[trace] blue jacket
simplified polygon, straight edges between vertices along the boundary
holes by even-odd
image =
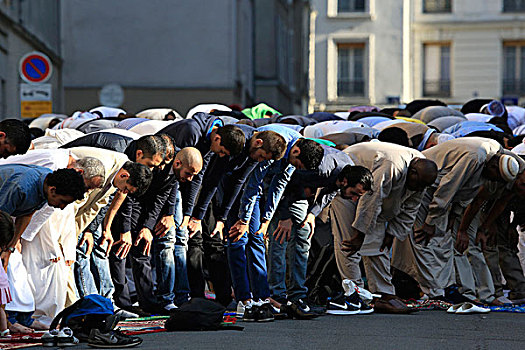
[[[286,127],[275,125],[268,125],[257,129],[257,131],[271,130],[277,132],[287,140],[287,148],[284,157],[278,161],[263,161],[256,166],[249,179],[244,191],[241,201],[241,205],[239,213],[239,218],[245,221],[249,221],[252,215],[255,204],[259,199],[262,192],[264,178],[268,173],[272,178],[268,191],[266,204],[263,212],[261,218],[267,220],[271,219],[276,209],[282,195],[296,168],[288,162],[289,153],[292,147],[298,139],[303,137],[298,132]]]
[[[33,165],[13,164],[8,165],[0,165],[0,209],[12,216],[21,216],[29,214],[41,208],[47,202],[47,198],[44,192],[44,184],[45,178],[53,171],[47,168]]]

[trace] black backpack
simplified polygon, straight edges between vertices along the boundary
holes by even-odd
[[[170,318],[166,321],[165,326],[166,330],[171,331],[199,331],[210,330],[229,329],[242,330],[244,327],[234,326],[222,326],[223,316],[226,308],[214,301],[201,298],[192,298],[189,302],[182,305],[178,308],[171,311]]]

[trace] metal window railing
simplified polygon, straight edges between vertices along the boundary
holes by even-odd
[[[365,92],[365,81],[362,79],[351,79],[339,78],[337,84],[337,92],[338,96],[343,97],[360,96],[364,96]]]
[[[504,0],[503,3],[503,12],[525,12],[525,0]]]
[[[424,80],[423,85],[423,95],[426,96],[449,97],[451,94],[451,84],[450,80],[441,79],[443,80]]]
[[[337,9],[338,13],[357,12],[364,12],[366,8],[365,0],[338,0],[337,3]]]
[[[502,84],[503,95],[525,95],[525,80],[517,79],[503,79]]]

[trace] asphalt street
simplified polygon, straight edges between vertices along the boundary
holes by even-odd
[[[378,314],[347,316],[324,316],[310,321],[284,320],[267,323],[238,323],[246,328],[242,331],[178,332],[158,333],[143,335],[144,342],[136,349],[191,349],[195,350],[206,349],[379,349],[452,349],[456,350],[473,349],[479,350],[484,349],[525,349],[525,314],[492,312],[488,314],[464,315],[448,314],[444,311],[421,311],[411,315],[382,315]],[[92,349],[84,343],[74,349]]]

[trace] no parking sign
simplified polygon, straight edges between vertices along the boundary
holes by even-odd
[[[20,59],[19,68],[19,72],[22,79],[27,82],[33,84],[38,84],[46,82],[50,77],[52,73],[52,65],[50,59],[44,54],[40,52],[31,52],[25,55]]]

